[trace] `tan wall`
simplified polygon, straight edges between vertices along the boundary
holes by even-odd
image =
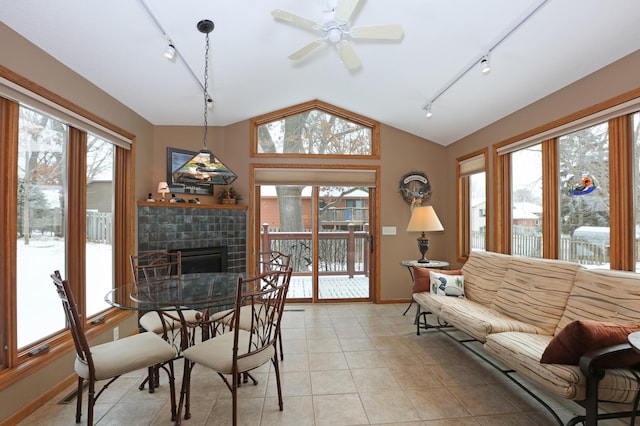
[[[640,52],[609,67],[448,147],[441,146],[385,125],[381,126],[381,160],[371,160],[364,163],[381,166],[381,183],[379,190],[381,195],[380,218],[381,226],[394,226],[398,230],[395,236],[378,236],[381,242],[380,299],[384,301],[407,300],[410,296],[409,274],[398,263],[404,259],[418,258],[416,235],[405,233],[410,214],[409,207],[398,193],[398,183],[401,176],[410,171],[424,171],[431,180],[433,195],[431,200],[446,230],[430,235],[432,242],[428,257],[452,261],[455,257],[455,158],[502,140],[621,93],[640,86]],[[166,179],[166,146],[196,150],[202,147],[201,127],[153,126],[131,110],[47,55],[0,23],[0,64],[37,83],[131,133],[136,135],[135,199],[145,199],[148,192],[155,192],[158,182]],[[268,160],[249,158],[249,120],[223,127],[212,127],[209,131],[208,146],[230,168],[240,176],[234,185],[242,195],[249,194],[249,163],[272,163]],[[19,408],[34,400],[52,383],[56,383],[71,374],[71,364],[66,372],[57,362],[37,371],[14,385],[0,390],[0,423]],[[336,164],[349,164],[348,161],[335,161]],[[311,165],[317,161],[305,161]],[[242,204],[249,203],[246,197]]]
[[[9,69],[61,96],[104,119],[137,136],[137,147],[141,148],[152,144],[153,126],[129,109],[37,48],[0,22],[0,64]],[[56,384],[73,375],[73,355],[69,353],[33,372],[23,375],[20,380],[7,387],[0,386],[0,424],[4,423],[7,418],[22,408],[27,406]],[[126,322],[112,324],[119,327],[122,336],[132,333],[138,327],[134,317],[130,317]],[[146,175],[152,163],[143,159],[137,165],[137,175]],[[43,271],[42,283],[44,289],[54,292],[54,287],[48,275],[51,271]],[[112,339],[113,331],[109,330],[92,340],[92,344]]]
[[[464,155],[493,145],[574,114],[625,93],[640,88],[640,50],[639,50],[592,74],[526,107],[519,110],[447,147],[447,180],[451,194],[455,194],[455,159]],[[493,164],[490,164],[487,176],[489,182],[488,205],[488,214],[487,221],[491,220],[491,209],[494,195],[491,190],[493,179]],[[454,235],[451,235],[450,243],[447,247],[446,258],[455,260],[455,244]],[[451,196],[447,201],[448,212],[455,212],[455,197]],[[489,155],[490,162],[492,154],[490,148]],[[491,240],[487,247],[491,248]]]
[[[448,222],[445,204],[438,208],[438,203],[444,203],[446,196],[444,175],[445,165],[443,161],[446,151],[444,147],[391,127],[381,125],[381,160],[365,160],[366,165],[380,165],[382,178],[381,197],[381,225],[397,227],[397,236],[381,236],[381,274],[379,299],[383,301],[408,300],[411,292],[410,276],[399,263],[402,259],[418,259],[417,235],[405,233],[410,215],[409,207],[403,200],[398,191],[399,181],[402,175],[415,170],[424,171],[432,182],[433,196],[432,201],[445,226],[445,231],[432,235],[432,248],[428,251],[431,258],[442,259],[446,252],[447,226],[452,234],[455,222]],[[250,121],[246,120],[224,128],[213,127],[209,130],[208,147],[230,168],[240,177],[232,184],[243,196],[242,204],[249,204],[249,164],[275,163],[274,159],[250,158]],[[154,143],[153,152],[146,154],[138,151],[138,156],[147,155],[153,158],[154,167],[148,175],[136,174],[144,183],[139,182],[137,198],[144,199],[149,191],[155,191],[158,181],[164,180],[166,164],[166,148],[170,146],[184,149],[197,150],[202,147],[202,131],[200,127],[171,126],[156,126],[154,133]],[[331,162],[315,160],[286,159],[282,163],[329,164],[349,165],[349,160],[336,160]]]

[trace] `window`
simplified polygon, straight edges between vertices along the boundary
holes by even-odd
[[[327,157],[374,158],[379,158],[379,126],[377,122],[368,119],[319,101],[315,101],[278,111],[252,120],[252,126],[253,156]]]
[[[634,203],[633,208],[634,212],[633,221],[635,225],[634,230],[633,244],[634,250],[633,249],[634,255],[633,262],[635,271],[640,271],[640,113],[635,113],[632,117],[632,126],[633,156],[633,184]]]
[[[512,254],[530,257],[542,258],[542,149],[541,145],[537,144],[511,153],[511,199],[512,203],[511,218]]]
[[[131,272],[126,268],[128,255],[133,249],[132,225],[128,219],[132,206],[132,198],[129,192],[132,160],[129,149],[134,136],[104,121],[96,123],[85,117],[86,111],[60,98],[49,99],[50,94],[38,86],[6,70],[0,71],[0,168],[5,171],[0,186],[0,205],[9,207],[0,209],[0,246],[3,254],[0,258],[0,339],[0,370],[3,379],[20,374],[19,365],[37,366],[46,363],[63,353],[54,349],[59,345],[66,345],[70,339],[69,333],[61,333],[66,327],[63,312],[49,276],[56,269],[72,284],[81,316],[86,319],[85,328],[100,331],[107,326],[104,321],[94,321],[97,315],[118,315],[105,310],[104,294],[117,282],[125,282]],[[22,81],[18,89],[4,84],[5,79]],[[90,216],[96,211],[104,213],[105,218],[95,222]],[[101,251],[91,251],[99,243]],[[38,101],[44,97],[52,102]]]
[[[470,226],[471,250],[479,250],[484,251],[486,248],[486,213],[487,209],[486,188],[486,172],[475,173],[469,176],[470,192],[471,197],[470,212]]]
[[[103,300],[105,294],[113,288],[113,228],[114,218],[113,211],[114,189],[114,162],[115,146],[109,142],[95,135],[89,134],[87,139],[86,184],[86,280],[88,284],[86,294],[86,302],[87,316],[92,316],[110,307]]]
[[[458,216],[457,253],[459,261],[467,258],[471,250],[486,250],[487,242],[487,195],[486,164],[486,149],[461,158],[457,159],[458,193]]]
[[[609,262],[608,256],[610,243],[609,159],[608,125],[604,123],[573,132],[560,137],[558,141],[560,173],[559,179],[560,219],[561,240],[560,249],[560,258],[589,265],[608,266]]]
[[[28,108],[21,107],[19,117],[19,134],[17,172],[18,179],[17,222],[18,231],[16,241],[17,263],[17,347],[22,348],[65,328],[65,321],[63,312],[60,308],[57,294],[50,287],[46,292],[42,287],[51,272],[58,268],[64,276],[65,270],[66,236],[65,219],[67,192],[66,178],[67,172],[66,159],[68,136],[68,128],[62,122]]]

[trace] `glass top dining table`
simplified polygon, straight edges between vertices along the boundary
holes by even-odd
[[[137,283],[128,283],[121,287],[110,291],[106,294],[104,299],[109,305],[123,309],[130,310],[155,311],[206,310],[213,312],[234,307],[237,291],[238,281],[242,274],[235,272],[210,272],[208,273],[191,273],[160,278],[142,279]]]

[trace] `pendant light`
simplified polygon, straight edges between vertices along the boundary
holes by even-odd
[[[227,185],[233,182],[238,176],[223,164],[207,147],[207,132],[208,126],[207,121],[208,105],[212,100],[208,93],[208,86],[209,42],[209,34],[214,28],[213,22],[209,20],[203,20],[197,23],[197,28],[200,32],[205,34],[206,41],[205,46],[204,90],[203,96],[204,104],[203,147],[194,157],[193,157],[173,172],[173,178],[174,182],[187,185],[212,185],[216,184]]]

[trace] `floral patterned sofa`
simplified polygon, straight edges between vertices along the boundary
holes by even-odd
[[[519,257],[487,252],[473,252],[461,270],[452,272],[463,277],[465,297],[451,297],[429,290],[414,293],[413,298],[418,303],[417,330],[433,328],[444,330],[452,326],[483,343],[482,348],[489,355],[531,382],[558,396],[576,401],[585,408],[585,415],[570,420],[567,425],[584,422],[588,425],[596,425],[598,417],[629,416],[629,410],[608,414],[598,413],[598,401],[633,403],[640,388],[638,374],[631,366],[640,362],[640,356],[627,342],[627,334],[640,329],[640,274],[622,271],[587,269],[577,264],[563,261]],[[420,280],[431,280],[429,269],[414,268],[414,287],[434,288]],[[438,325],[428,325],[428,313],[438,317]],[[522,387],[534,396],[532,390]],[[552,413],[561,424],[559,417]]]

